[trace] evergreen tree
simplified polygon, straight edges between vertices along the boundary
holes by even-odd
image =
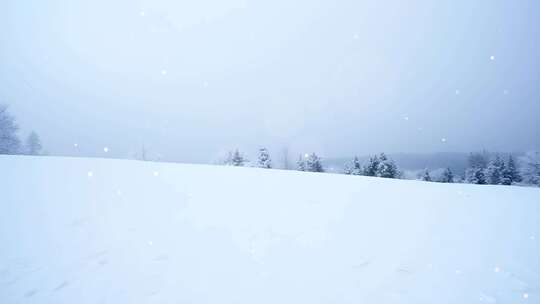
[[[424,181],[430,181],[428,182],[432,181],[432,180],[429,170],[426,168],[423,173],[421,177],[421,180]]]
[[[244,166],[245,160],[243,156],[241,154],[238,149],[236,149],[232,156],[231,163],[232,166]]]
[[[261,168],[272,168],[272,166],[270,156],[268,151],[266,148],[263,148],[259,149],[259,155],[257,165]]]
[[[521,182],[521,177],[515,163],[513,156],[510,154],[507,161],[504,165],[504,169],[503,170],[501,180],[501,184],[506,185],[510,185],[517,182]]]
[[[361,163],[360,162],[357,156],[355,156],[353,160],[352,169],[352,170],[351,174],[356,175],[362,175],[363,172]]]
[[[347,175],[352,175],[352,165],[348,162],[346,163],[345,164],[343,169],[343,173]]]
[[[309,155],[308,156],[306,160],[306,171],[315,172],[324,172],[324,170],[322,165],[321,158],[314,153],[313,153]]]
[[[29,155],[40,155],[41,153],[42,147],[40,139],[36,132],[32,131],[29,135],[26,140],[26,153]]]
[[[487,184],[487,179],[485,175],[485,169],[481,168],[468,168],[466,171],[466,180],[468,183],[475,184]]]
[[[344,171],[345,174],[354,175],[363,175],[363,170],[359,160],[357,156],[356,155],[351,163],[349,163],[345,164]]]
[[[3,105],[0,105],[0,154],[15,154],[19,153],[20,149],[20,141],[17,135],[18,127],[16,123],[15,119],[8,111],[7,106]]]
[[[453,183],[454,181],[454,176],[450,168],[448,166],[443,172],[441,177],[440,182],[445,183]]]
[[[503,160],[501,159],[499,155],[495,155],[495,156],[490,162],[486,170],[487,183],[495,185],[501,184],[502,180],[503,173],[505,165]]]
[[[301,155],[299,155],[297,162],[297,170],[300,171],[306,171],[306,163],[303,156]]]
[[[529,152],[524,156],[522,160],[523,172],[523,181],[531,185],[540,186],[540,152]]]
[[[465,179],[468,183],[477,184],[487,184],[486,172],[487,162],[487,156],[485,152],[480,153],[470,153],[468,160],[469,167],[466,171],[465,175]]]
[[[378,158],[379,163],[376,172],[376,176],[380,177],[389,178],[396,178],[399,176],[399,172],[396,165],[393,160],[389,159],[384,153],[381,153]]]
[[[375,156],[369,158],[367,165],[364,167],[363,171],[363,175],[368,176],[377,176],[377,172],[380,162],[379,158],[375,155]]]

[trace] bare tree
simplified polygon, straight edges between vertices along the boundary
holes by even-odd
[[[17,135],[18,127],[16,123],[15,118],[8,112],[8,108],[4,105],[0,105],[0,154],[15,154],[19,153],[20,149],[20,141]]]

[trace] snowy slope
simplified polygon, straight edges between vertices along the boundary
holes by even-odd
[[[430,183],[328,174],[319,174],[288,171],[96,159],[0,156],[0,303],[296,303],[540,303],[540,189],[532,188]]]

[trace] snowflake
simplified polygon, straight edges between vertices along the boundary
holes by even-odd
[[[106,154],[109,150],[109,148],[108,147],[104,147],[103,150]]]
[[[460,90],[455,90],[455,94],[458,95],[460,94]]]
[[[495,56],[491,55],[493,56],[490,56],[490,60],[493,61],[495,60]]]
[[[72,145],[76,148],[78,148],[79,145],[76,143],[75,143]]]
[[[528,293],[524,293],[523,296],[524,299],[528,299],[529,295]]]
[[[353,38],[355,39],[359,39],[359,35],[358,34],[354,34]]]
[[[494,273],[495,271],[496,273],[500,272],[500,268],[499,267],[495,267],[494,269]]]
[[[88,177],[93,177],[93,172],[92,171],[88,171],[87,174]]]
[[[163,76],[167,75],[168,71],[167,73],[167,70],[163,69],[162,71],[161,69],[161,73]]]
[[[406,115],[403,119],[406,121],[410,120],[409,119],[408,115],[407,117]]]
[[[307,154],[306,152],[304,155],[305,158],[308,158],[309,156],[308,152]]]
[[[159,176],[159,172],[155,171],[154,170],[153,174],[155,177]]]
[[[508,90],[504,90],[503,93],[504,94],[506,95],[510,93],[509,92]]]
[[[444,143],[446,143],[447,139],[445,138],[441,138],[441,142]]]
[[[143,11],[142,11],[138,14],[142,17],[146,16],[145,15],[145,12]]]

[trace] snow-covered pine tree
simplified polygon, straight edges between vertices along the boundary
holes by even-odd
[[[29,155],[40,155],[41,153],[42,147],[40,139],[37,133],[33,131],[28,135],[28,136],[26,140],[25,147],[25,152]]]
[[[270,156],[268,151],[266,148],[262,148],[260,149],[259,150],[259,154],[257,164],[258,167],[263,168],[272,168],[272,166]]]
[[[299,155],[297,162],[297,170],[300,171],[306,171],[306,162],[303,156],[301,155]]]
[[[453,183],[454,181],[454,177],[453,173],[449,167],[447,167],[443,172],[441,176],[440,182],[445,183]]]
[[[362,175],[363,173],[362,166],[358,157],[356,155],[353,160],[351,174],[354,175]]]
[[[504,168],[504,162],[501,157],[497,154],[493,158],[489,163],[489,164],[486,170],[486,175],[487,181],[489,184],[496,185],[501,184]]]
[[[241,154],[238,149],[236,149],[232,156],[231,161],[231,165],[234,166],[244,166],[245,160],[243,156]]]
[[[432,181],[432,180],[429,169],[427,167],[423,172],[421,178],[422,181],[430,181],[428,182]]]
[[[540,152],[528,152],[522,159],[522,174],[524,182],[525,182],[531,185],[540,186]]]
[[[350,164],[349,162],[345,164],[344,168],[344,172],[345,174],[354,175],[363,175],[363,170],[359,160],[357,156],[356,155]]]
[[[522,180],[518,169],[514,160],[513,156],[510,154],[507,161],[504,165],[504,169],[503,170],[501,180],[501,184],[506,185],[512,185],[513,183],[520,182]]]
[[[315,172],[324,172],[323,166],[322,165],[321,158],[317,155],[314,153],[312,153],[307,157],[306,162],[306,171]]]
[[[20,152],[20,141],[17,135],[18,127],[16,123],[15,118],[8,112],[8,108],[4,105],[0,105],[0,154],[16,154]]]
[[[467,168],[466,171],[465,175],[466,175],[465,179],[467,183],[476,184],[487,184],[487,179],[485,173],[485,169],[479,168]]]
[[[396,165],[393,160],[389,159],[384,153],[381,153],[378,158],[379,162],[376,172],[376,176],[380,177],[389,178],[398,178],[399,176],[399,172]]]
[[[364,166],[363,171],[363,175],[368,176],[375,176],[377,175],[377,171],[380,163],[380,161],[377,155],[375,155],[369,159],[367,164]]]
[[[487,182],[486,173],[485,173],[487,165],[487,156],[485,152],[481,153],[471,153],[468,159],[469,169],[468,167],[465,173],[465,179],[468,183],[477,184],[486,184]]]
[[[348,162],[346,163],[345,164],[343,169],[343,173],[347,175],[351,175],[352,173],[352,165]]]

